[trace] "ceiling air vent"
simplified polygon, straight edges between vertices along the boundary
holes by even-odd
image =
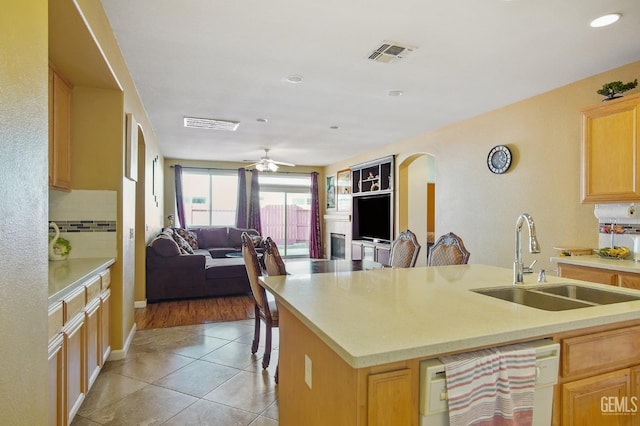
[[[381,46],[374,50],[372,54],[367,58],[377,62],[387,63],[391,63],[403,58],[407,56],[411,52],[415,49],[415,47],[401,44],[389,41],[384,41]]]
[[[236,121],[219,120],[215,119],[202,118],[188,117],[184,117],[184,127],[204,129],[235,131],[240,123]]]

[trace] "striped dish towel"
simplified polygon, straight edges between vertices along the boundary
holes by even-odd
[[[445,364],[450,426],[483,425],[532,425],[535,381],[535,349],[525,344],[517,344],[442,357],[439,359]]]

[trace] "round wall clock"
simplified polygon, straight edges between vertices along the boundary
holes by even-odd
[[[506,172],[509,168],[511,164],[512,156],[511,152],[507,146],[503,145],[499,145],[492,148],[488,154],[487,163],[488,167],[490,171],[497,174],[501,174]]]

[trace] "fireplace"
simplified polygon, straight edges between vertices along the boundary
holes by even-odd
[[[330,259],[345,259],[345,234],[331,233],[330,236]]]

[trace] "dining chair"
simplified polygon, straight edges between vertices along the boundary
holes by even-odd
[[[462,239],[452,232],[446,233],[448,234],[443,235],[429,248],[427,266],[456,265],[463,264],[467,264],[471,253],[465,247]]]
[[[416,235],[408,229],[400,233],[396,239],[392,242],[389,262],[389,266],[394,267],[414,267],[416,263],[421,247],[417,240]]]
[[[266,290],[259,284],[259,277],[261,274],[261,269],[253,241],[247,232],[241,233],[242,249],[242,253],[246,269],[255,304],[255,318],[254,337],[251,350],[254,355],[257,351],[260,337],[260,324],[263,320],[266,326],[265,333],[265,351],[262,362],[263,369],[267,368],[270,362],[271,351],[272,347],[272,327],[279,327],[279,321],[278,308],[275,300],[272,296],[267,294]]]
[[[285,265],[280,255],[277,245],[270,237],[266,237],[263,241],[263,246],[264,250],[263,255],[263,259],[264,265],[269,276],[280,275],[286,275],[287,273]]]

